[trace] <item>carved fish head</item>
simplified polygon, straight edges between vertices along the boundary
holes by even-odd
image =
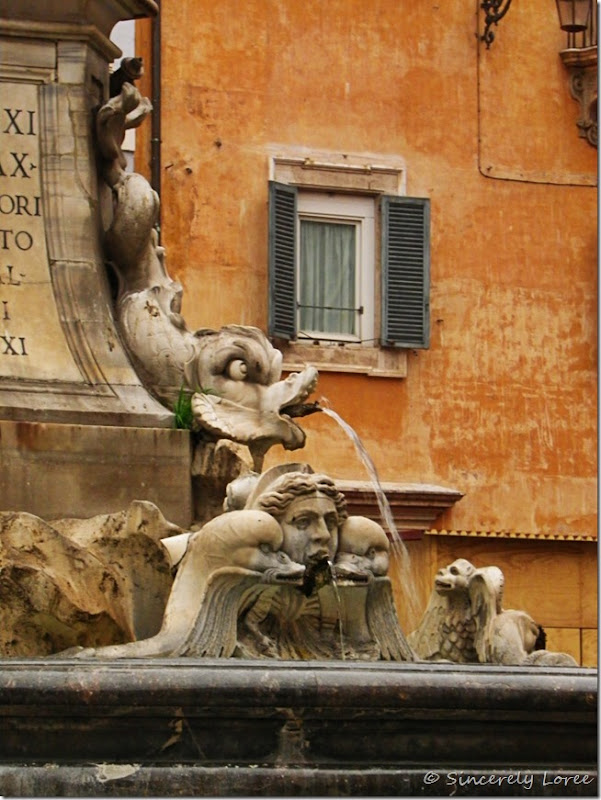
[[[346,519],[341,527],[339,545],[335,561],[336,573],[338,577],[358,582],[365,582],[373,577],[385,576],[388,572],[390,543],[382,527],[374,521],[362,516],[351,516]]]
[[[263,582],[280,584],[284,583],[301,585],[306,570],[305,566],[295,562],[282,550],[272,550],[262,544],[259,549],[261,554],[257,557],[258,571],[263,572]]]
[[[257,328],[231,325],[216,331],[202,331],[198,333],[198,348],[193,358],[186,364],[185,375],[188,385],[195,393],[191,402],[197,427],[219,438],[226,438],[246,444],[261,443],[265,451],[276,442],[291,450],[303,447],[306,434],[292,418],[307,413],[303,403],[315,389],[318,375],[316,368],[310,367],[281,380],[282,354],[274,348],[263,333]]]
[[[200,531],[194,535],[204,555],[203,562],[207,574],[223,568],[236,568],[262,574],[261,580],[266,583],[298,583],[302,580],[305,570],[303,565],[295,562],[282,550],[283,542],[283,533],[279,524],[270,514],[257,510],[235,510],[218,516],[205,525]]]

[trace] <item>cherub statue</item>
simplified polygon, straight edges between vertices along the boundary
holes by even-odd
[[[433,661],[447,660],[459,663],[487,663],[511,665],[524,664],[538,664],[576,666],[575,660],[567,654],[549,652],[540,648],[542,630],[525,611],[502,610],[504,579],[502,571],[494,566],[476,568],[466,559],[460,558],[438,571],[435,578],[433,591],[426,611],[419,626],[407,639],[421,658]]]

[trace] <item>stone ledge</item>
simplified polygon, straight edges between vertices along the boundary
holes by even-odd
[[[390,506],[394,522],[399,532],[403,534],[421,534],[432,527],[435,520],[445,511],[450,508],[465,495],[457,490],[430,484],[398,483],[383,482],[382,487]],[[350,514],[362,515],[381,523],[381,517],[373,485],[369,482],[337,480],[336,484],[346,497]]]
[[[283,369],[288,372],[300,371],[309,365],[314,366],[321,372],[339,372],[351,374],[364,374],[370,377],[403,379],[407,377],[407,350],[398,348],[384,348],[353,344],[338,345],[325,342],[311,342],[299,340],[290,342],[274,338],[275,345],[282,351],[284,360]]]
[[[560,55],[564,64],[568,67],[581,68],[596,68],[598,55],[597,52],[597,45],[584,48],[571,48],[560,51]]]
[[[508,668],[476,665],[363,663],[357,662],[287,662],[196,660],[76,661],[46,660],[5,660],[0,667],[0,699],[3,733],[0,743],[0,793],[15,796],[118,796],[361,795],[393,795],[440,794],[425,778],[432,769],[443,775],[473,773],[485,778],[520,772],[536,776],[536,788],[544,790],[544,779],[575,772],[589,780],[574,789],[582,796],[596,796],[596,671],[578,668]],[[494,793],[532,795],[532,788],[516,785]],[[541,794],[562,794],[552,782]],[[462,794],[488,795],[476,785]]]
[[[0,440],[2,444],[2,471],[0,475],[0,510],[25,511],[46,519],[73,517],[86,518],[125,509],[133,500],[147,500],[156,504],[169,520],[183,527],[189,526],[192,519],[192,505],[190,476],[191,456],[190,432],[173,428],[127,427],[25,422],[0,420]]]
[[[233,768],[229,765],[211,768],[188,764],[165,765],[161,764],[101,764],[76,766],[65,764],[43,767],[27,764],[15,766],[0,766],[0,784],[7,797],[41,797],[39,787],[43,787],[44,797],[247,797],[251,796],[272,797],[425,797],[458,796],[502,797],[523,796],[536,798],[546,796],[597,797],[597,773],[569,770],[553,771],[524,769],[502,770],[465,768],[459,771],[451,768],[388,768],[353,769],[297,767],[272,769],[257,766]]]

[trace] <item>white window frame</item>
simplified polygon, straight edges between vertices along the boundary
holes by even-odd
[[[267,146],[268,179],[297,187],[299,194],[312,191],[343,194],[348,192],[351,197],[370,196],[376,204],[378,195],[385,194],[402,196],[406,194],[407,184],[406,164],[402,156],[369,152],[357,153],[326,151],[283,144],[272,144]],[[293,341],[283,341],[279,344],[284,356],[284,369],[293,372],[312,364],[322,372],[336,372],[361,374],[376,378],[407,378],[407,350],[384,348],[377,345],[348,343],[320,340],[319,345],[307,339]],[[374,291],[379,295],[380,268],[375,240],[372,255],[375,261]],[[378,304],[374,300],[374,333],[379,327]],[[375,217],[376,235],[379,235],[379,215]]]
[[[373,197],[366,196],[338,194],[300,190],[298,194],[297,221],[297,252],[296,257],[297,275],[300,269],[300,249],[301,243],[300,228],[302,219],[332,223],[354,224],[356,228],[356,305],[363,308],[363,313],[358,316],[357,335],[352,335],[320,331],[302,331],[298,324],[298,339],[354,343],[372,343],[375,335],[375,319],[374,315],[376,274],[375,265],[376,242],[375,233],[375,202]],[[300,317],[300,309],[296,312]]]

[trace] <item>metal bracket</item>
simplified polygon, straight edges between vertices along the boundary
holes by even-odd
[[[485,27],[484,32],[479,39],[485,42],[488,50],[494,40],[495,35],[491,28],[492,24],[497,25],[500,20],[505,16],[511,5],[512,0],[482,0],[481,7],[485,13]]]

